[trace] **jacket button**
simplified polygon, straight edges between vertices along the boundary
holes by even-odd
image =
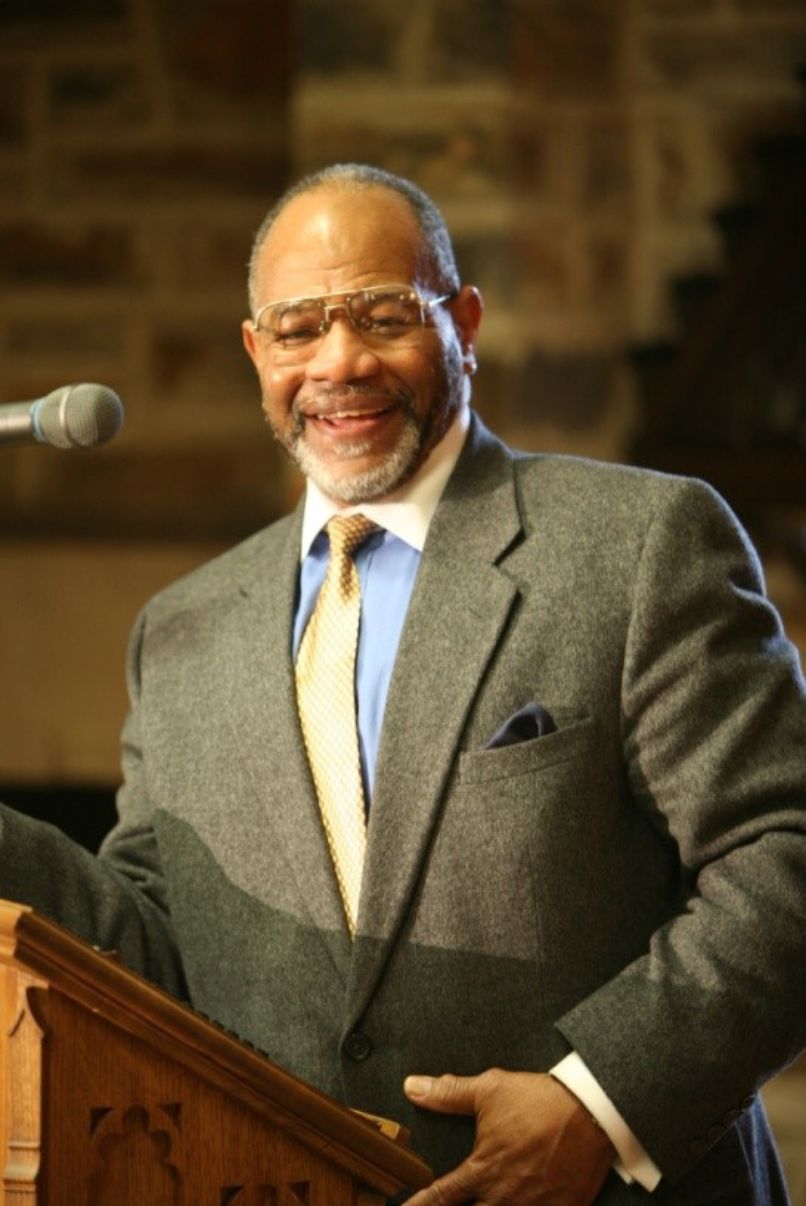
[[[359,1031],[354,1031],[345,1038],[342,1049],[345,1055],[352,1060],[356,1062],[361,1062],[367,1059],[373,1051],[373,1045],[369,1038],[363,1033]]]

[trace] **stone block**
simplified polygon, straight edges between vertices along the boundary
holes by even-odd
[[[517,271],[517,297],[520,305],[535,306],[567,307],[572,301],[575,288],[574,274],[569,251],[569,229],[565,220],[553,215],[545,214],[525,222],[512,238],[512,261]]]
[[[0,204],[10,207],[17,213],[32,200],[34,189],[31,168],[31,157],[25,154],[24,147],[13,153],[0,153]]]
[[[786,15],[791,14],[804,18],[804,12],[802,0],[733,0],[733,7],[739,15],[759,16],[764,17],[780,14]]]
[[[55,51],[60,54],[67,49],[131,44],[132,28],[130,17],[131,0],[27,0],[4,0],[0,6],[0,45],[4,51],[20,50],[37,58],[44,51]]]
[[[570,5],[555,0],[535,0],[531,4],[515,6],[516,24],[513,30],[514,48],[514,75],[522,87],[547,97],[588,98],[596,99],[616,95],[621,87],[621,52],[626,9],[625,0],[576,0]]]
[[[23,67],[10,66],[0,69],[0,148],[4,149],[21,147],[26,139],[28,127],[28,97],[29,77],[27,72]]]
[[[0,593],[4,601],[4,622],[0,636],[0,659],[7,696],[13,695],[13,706],[4,706],[0,745],[0,778],[6,784],[37,783],[45,786],[48,806],[62,793],[53,790],[56,783],[119,783],[119,732],[127,707],[123,668],[128,635],[137,612],[152,594],[222,550],[220,545],[197,544],[178,546],[155,540],[151,545],[98,543],[83,539],[70,542],[47,539],[0,542]],[[73,814],[69,828],[78,830],[78,819]],[[80,829],[87,831],[86,816]]]
[[[8,356],[33,360],[41,364],[51,361],[59,364],[80,362],[84,375],[92,375],[92,361],[99,362],[106,370],[109,360],[121,362],[125,352],[125,318],[121,315],[112,318],[106,313],[75,316],[71,313],[70,303],[63,300],[55,300],[47,318],[43,319],[42,314],[19,316],[18,307],[14,308],[14,316],[5,323],[5,344]]]
[[[253,219],[240,220],[232,226],[214,222],[208,225],[177,223],[171,232],[174,267],[172,275],[175,283],[181,290],[190,289],[197,290],[211,288],[243,293],[246,307],[246,268],[250,254],[253,236],[273,198],[267,194],[264,206],[255,207]]]
[[[56,128],[64,127],[97,128],[101,129],[116,125],[127,126],[142,120],[149,114],[141,76],[134,64],[129,62],[110,64],[85,61],[67,66],[55,67],[49,83],[48,97],[50,118]]]
[[[799,141],[802,136],[802,120],[799,107],[787,101],[778,100],[768,103],[758,101],[750,108],[739,109],[728,104],[712,105],[708,121],[701,122],[701,132],[713,161],[720,166],[728,179],[742,181],[745,196],[762,197],[770,191],[775,191],[791,179],[785,160],[778,161],[783,173],[777,172],[774,158],[765,160],[764,149],[767,145],[773,152],[777,144],[784,152],[788,143],[801,156]],[[728,191],[724,190],[719,200],[736,197],[736,187]]]
[[[252,124],[264,121],[267,113],[284,106],[290,93],[294,50],[292,43],[292,0],[213,0],[172,0],[172,4],[156,5],[155,16],[159,25],[164,59],[171,72],[174,103],[182,114],[200,113],[209,108],[236,106],[242,118]]]
[[[465,198],[482,194],[498,195],[511,173],[512,150],[507,127],[498,123],[457,119],[448,129],[408,127],[390,134],[389,128],[374,122],[370,124],[343,123],[322,117],[311,124],[306,133],[305,144],[298,148],[296,163],[300,173],[315,170],[330,163],[352,161],[358,158],[415,180],[428,191],[441,198],[455,195]]]
[[[552,148],[554,144],[552,133],[535,119],[529,122],[519,121],[513,126],[509,141],[511,157],[511,178],[513,186],[529,193],[534,196],[545,192],[548,186]]]
[[[231,443],[226,447],[175,448],[160,446],[146,452],[122,450],[122,443],[87,452],[68,453],[44,448],[7,448],[4,473],[0,485],[0,537],[32,536],[79,537],[86,539],[219,539],[233,541],[242,538],[286,511],[288,494],[288,473],[285,456],[266,433],[266,437]],[[22,460],[36,458],[36,489],[14,492],[14,483],[27,477]]]
[[[477,80],[483,76],[511,74],[513,41],[517,29],[518,7],[503,3],[499,0],[476,0],[472,5],[463,0],[435,0],[433,22],[426,50],[426,78],[449,81],[460,80]]]
[[[596,232],[591,235],[587,243],[585,266],[587,300],[596,307],[607,309],[610,313],[626,309],[629,287],[628,269],[629,265],[629,242],[623,232]]]
[[[480,357],[477,374],[473,377],[472,388],[472,404],[481,416],[484,422],[497,432],[501,431],[506,422],[512,403],[515,374],[511,366],[496,358],[494,351]]]
[[[513,417],[522,422],[536,421],[572,431],[597,428],[611,403],[618,368],[613,357],[605,354],[581,353],[559,356],[535,351],[525,361],[517,378],[514,393]]]
[[[4,0],[0,20],[11,25],[41,23],[45,25],[91,21],[96,22],[105,22],[117,20],[128,15],[129,0]]]
[[[163,322],[157,326],[150,342],[150,394],[162,406],[185,401],[225,403],[230,407],[234,398],[248,399],[250,407],[258,408],[259,391],[254,371],[242,346],[239,323],[200,319],[175,323]]]
[[[429,147],[425,147],[420,139],[412,139],[411,148],[416,153],[419,142],[419,150],[412,175],[426,190],[442,197],[455,196],[467,199],[484,195],[498,196],[510,178],[512,169],[512,154],[506,127],[501,124],[458,120],[448,131],[432,136]]]
[[[507,230],[490,233],[461,234],[454,239],[456,255],[461,277],[465,281],[476,284],[489,299],[499,305],[514,304],[520,282],[523,269],[513,237]]]
[[[631,156],[630,133],[626,121],[606,119],[592,122],[584,132],[582,154],[582,201],[588,209],[596,209],[629,203],[634,183]]]
[[[221,198],[260,197],[270,198],[277,195],[287,184],[289,176],[288,154],[285,146],[267,136],[264,144],[245,148],[228,145],[225,137],[217,147],[210,139],[168,147],[111,148],[72,152],[62,151],[54,168],[54,190],[59,200],[72,201],[87,194],[127,202],[150,202],[156,204],[192,200],[195,209],[209,200],[219,202]]]
[[[721,0],[644,0],[639,11],[644,20],[650,20],[654,17],[682,19],[693,18],[698,18],[702,19],[712,15],[721,8]]]
[[[336,75],[349,72],[377,74],[390,80],[390,99],[392,95],[391,79],[396,71],[402,24],[408,19],[411,9],[393,0],[300,0],[294,11],[295,26],[294,43],[301,72],[325,75]]]
[[[714,114],[665,116],[654,123],[651,132],[650,150],[654,205],[663,219],[697,219],[705,215],[729,192],[736,161],[717,150],[717,145],[711,134]]]
[[[671,117],[656,123],[652,131],[652,173],[654,188],[654,203],[660,214],[668,216],[679,215],[691,210],[693,187],[692,176],[693,172],[691,138],[691,133],[687,123],[682,123]]]
[[[682,30],[671,28],[651,34],[644,43],[639,85],[685,92],[688,98],[730,92],[731,97],[739,87],[745,102],[756,92],[761,96],[768,95],[771,89],[777,92],[790,81],[795,96],[795,71],[806,55],[806,20],[803,29],[755,28],[750,32],[737,27],[726,30],[722,27],[689,28]]]
[[[568,454],[610,461],[624,461],[629,458],[636,425],[636,413],[629,383],[623,367],[616,357],[610,359],[593,356],[589,365],[585,365],[586,356],[580,356],[577,369],[569,362],[564,368],[560,367],[563,358],[557,358],[558,364],[551,368],[551,358],[538,350],[533,360],[524,366],[523,379],[526,385],[520,417],[513,416],[504,435],[513,445],[528,451]],[[535,394],[529,387],[529,379],[537,380],[545,374],[545,380]],[[553,388],[557,392],[550,395],[547,391]]]
[[[63,287],[132,284],[140,277],[140,269],[135,260],[130,231],[123,226],[110,224],[70,225],[18,221],[14,222],[0,222],[0,281],[10,285],[30,287]]]

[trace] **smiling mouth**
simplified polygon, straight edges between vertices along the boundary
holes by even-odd
[[[334,426],[344,422],[358,422],[375,420],[390,413],[395,407],[394,402],[372,410],[364,408],[353,410],[345,409],[319,414],[306,415],[305,419],[312,419],[318,422],[323,422]]]
[[[368,429],[383,422],[400,408],[399,400],[393,399],[382,405],[371,407],[345,407],[300,413],[300,418],[303,424],[310,424],[315,429],[336,432],[357,432]]]

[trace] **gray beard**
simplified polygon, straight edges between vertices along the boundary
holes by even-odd
[[[366,502],[388,495],[414,473],[423,459],[421,453],[431,424],[420,422],[406,409],[403,429],[396,445],[384,461],[371,469],[350,474],[338,474],[308,444],[304,432],[294,432],[285,447],[306,478],[310,478],[326,496],[337,502],[352,504]],[[357,441],[341,446],[341,460],[347,460],[366,455],[372,448],[371,441]]]
[[[396,446],[379,465],[363,472],[337,474],[311,447],[306,438],[305,420],[295,405],[292,415],[294,422],[290,432],[281,434],[275,428],[274,433],[305,477],[311,479],[326,496],[339,503],[353,505],[380,499],[390,494],[414,475],[433,446],[441,440],[457,412],[462,399],[463,379],[462,361],[457,349],[448,348],[446,353],[429,413],[421,419],[416,415],[411,398],[402,392],[393,399],[403,411],[404,426]],[[357,440],[340,448],[341,462],[365,455],[372,450],[372,441]],[[361,386],[332,391],[346,397],[361,392]]]

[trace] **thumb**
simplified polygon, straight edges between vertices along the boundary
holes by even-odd
[[[438,1112],[450,1114],[471,1115],[476,1112],[476,1097],[478,1077],[458,1077],[451,1074],[445,1074],[439,1077],[417,1076],[408,1076],[404,1082],[404,1092],[415,1105]]]

